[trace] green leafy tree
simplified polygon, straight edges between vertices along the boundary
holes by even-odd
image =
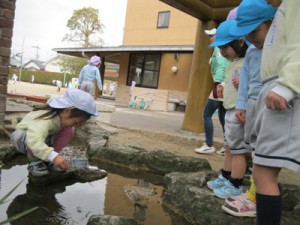
[[[61,71],[61,72],[65,72],[72,75],[78,76],[82,67],[88,63],[88,59],[84,58],[75,57],[69,56],[65,56],[61,55],[60,54],[59,59],[57,63],[59,67],[60,65]]]
[[[97,9],[89,7],[85,8],[74,10],[72,17],[68,21],[67,26],[69,29],[70,33],[66,34],[62,41],[67,41],[79,43],[81,47],[91,47],[100,46],[104,43],[100,36],[103,32],[102,30],[104,26],[99,19],[99,12]]]

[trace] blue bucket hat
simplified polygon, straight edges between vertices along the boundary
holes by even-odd
[[[277,10],[277,9],[270,5],[264,0],[243,0],[238,7],[237,14],[237,23],[231,27],[229,32],[233,35],[245,36],[246,35],[250,33],[254,30],[261,24],[264,22],[273,18]]]
[[[217,29],[217,31],[215,36],[215,40],[211,45],[210,43],[209,47],[214,47],[223,46],[235,40],[237,40],[242,36],[238,35],[233,35],[229,33],[230,28],[235,25],[236,25],[237,21],[235,20],[229,20],[222,22]]]
[[[81,90],[75,89],[68,89],[65,94],[64,96],[60,96],[52,98],[48,100],[48,105],[53,108],[59,108],[57,109],[68,108],[76,108],[86,112],[88,114],[92,116],[98,116],[98,110],[95,101],[92,96],[88,93]]]

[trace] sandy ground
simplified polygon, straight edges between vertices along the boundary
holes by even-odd
[[[61,91],[59,92],[55,91],[57,90],[56,86],[45,85],[35,84],[24,82],[16,82],[15,84],[10,80],[8,84],[8,88],[7,92],[9,93],[22,94],[29,94],[41,96],[45,96],[47,94],[58,95],[62,95],[64,94],[66,90],[65,88],[61,88]]]
[[[213,170],[217,171],[221,169],[224,157],[219,155],[215,153],[207,155],[202,155],[194,153],[194,148],[198,147],[202,143],[198,141],[190,141],[187,139],[179,136],[175,137],[163,132],[142,132],[138,130],[124,129],[120,129],[120,132],[110,137],[109,144],[113,146],[124,145],[140,147],[149,150],[162,150],[171,152],[178,155],[187,156],[200,157],[208,160],[210,163]],[[54,86],[43,85],[27,83],[23,82],[18,82],[15,84],[9,83],[8,88],[8,93],[15,92],[21,94],[25,94],[40,95],[45,96],[45,94],[49,94],[53,95],[60,94],[64,94],[66,89],[62,89],[60,93],[56,93],[56,87]],[[280,175],[280,182],[289,184],[293,184],[300,185],[300,174],[287,170],[283,170]],[[221,144],[216,147],[220,148]]]

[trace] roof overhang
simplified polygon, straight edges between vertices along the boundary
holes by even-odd
[[[170,52],[170,53],[174,52],[178,53],[183,52],[193,52],[194,50],[194,46],[192,45],[183,45],[177,46],[173,45],[171,46],[128,46],[106,47],[84,48],[57,48],[51,49],[54,51],[60,54],[61,54],[78,57],[90,57],[96,54],[100,56],[101,57],[105,57],[105,61],[108,62],[118,64],[120,63],[120,58],[121,54],[126,53],[136,53],[140,52],[157,53],[165,53]]]
[[[228,14],[230,10],[239,5],[242,0],[159,0],[173,7],[194,17],[199,19],[200,20],[213,20],[221,22],[222,21],[226,20]]]

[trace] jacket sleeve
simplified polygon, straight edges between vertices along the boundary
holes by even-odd
[[[82,68],[79,75],[78,82],[80,86],[83,80],[83,72],[84,68]]]
[[[95,70],[96,74],[97,85],[99,89],[102,89],[102,83],[100,73],[98,68]]]
[[[299,80],[300,72],[300,32],[299,27],[300,15],[299,10],[300,12],[300,1],[296,0],[288,0],[290,1],[285,1],[281,4],[286,4],[285,19],[286,46],[285,49],[281,49],[285,52],[283,60],[283,66],[279,72],[279,76],[278,83],[285,86],[298,95],[300,95],[300,78]]]
[[[47,160],[47,157],[51,151],[54,151],[54,148],[48,146],[45,142],[46,137],[48,136],[53,129],[52,121],[50,120],[37,120],[29,126],[28,125],[27,132],[27,145],[32,151],[34,155],[35,156],[43,160]]]
[[[213,76],[213,80],[216,82],[220,82],[220,83],[224,81],[225,79],[226,72],[228,67],[228,60],[221,55],[220,51],[218,51],[215,56],[216,58],[216,64],[214,66],[216,67],[215,72],[215,74]]]
[[[236,104],[236,109],[240,109],[245,110],[247,109],[248,93],[249,87],[249,76],[250,78],[249,70],[250,72],[249,65],[249,54],[246,54],[244,62],[242,67],[240,71],[240,81],[238,90],[238,94]],[[248,50],[247,53],[249,52]]]

